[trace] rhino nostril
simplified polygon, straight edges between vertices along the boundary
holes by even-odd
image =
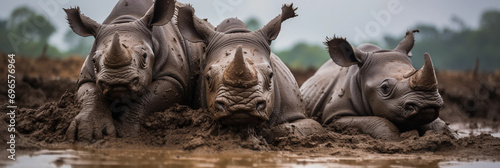
[[[133,78],[130,84],[130,86],[131,88],[135,88],[136,90],[136,88],[139,84],[139,77],[134,77],[136,78]]]
[[[405,110],[409,112],[416,111],[417,109],[417,108],[416,104],[412,103],[406,103],[405,106]]]
[[[266,102],[264,101],[259,101],[258,103],[257,101],[256,108],[257,111],[261,111],[265,110],[266,106]]]
[[[222,101],[216,101],[215,103],[215,107],[220,110],[223,111],[225,111],[226,110],[225,105]]]

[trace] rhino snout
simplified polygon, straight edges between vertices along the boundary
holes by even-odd
[[[216,100],[215,104],[215,108],[219,110],[220,111],[226,111],[226,107],[225,103],[221,100]]]
[[[110,80],[104,79],[100,79],[96,82],[100,88],[105,96],[113,98],[118,98],[122,96],[123,95],[127,95],[133,92],[137,92],[139,89],[139,77],[134,77],[129,80],[125,80],[121,79],[121,80],[114,79]]]
[[[216,120],[221,120],[225,123],[232,124],[245,124],[260,123],[260,121],[264,121],[268,120],[268,116],[267,116],[265,111],[267,106],[267,102],[263,99],[260,99],[255,101],[251,101],[247,103],[232,104],[228,102],[223,99],[217,99],[214,104],[216,111],[214,115]]]
[[[407,103],[406,102],[404,106],[404,110],[405,110],[403,115],[408,121],[410,123],[413,125],[420,125],[429,123],[434,120],[439,116],[439,111],[442,105],[438,104],[432,104],[420,105],[416,103],[410,102]]]

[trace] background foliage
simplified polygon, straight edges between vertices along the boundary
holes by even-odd
[[[471,28],[463,22],[460,18],[456,17],[451,19],[455,25],[449,25],[457,28],[443,27],[445,28],[439,28],[433,25],[423,23],[412,26],[421,31],[416,36],[416,42],[413,51],[412,49],[414,66],[419,68],[423,63],[423,56],[426,51],[430,54],[437,69],[461,70],[474,69],[476,57],[479,59],[480,65],[479,69],[485,71],[492,71],[500,68],[500,11],[496,10],[483,11],[480,21],[480,26],[477,28]],[[80,37],[74,33],[68,28],[65,34],[64,40],[69,47],[65,49],[49,44],[48,40],[56,30],[55,26],[51,22],[42,15],[27,7],[19,7],[11,13],[10,17],[6,19],[0,19],[0,51],[7,53],[15,53],[13,42],[19,42],[17,54],[29,57],[39,57],[46,45],[46,55],[50,57],[65,57],[71,55],[80,55],[83,57],[87,56],[94,39],[91,37]],[[274,51],[290,68],[299,69],[317,68],[323,64],[326,60],[330,59],[325,46],[318,44],[312,44],[304,42],[300,42],[287,49]],[[392,49],[402,40],[404,34],[396,36],[392,36],[386,35],[383,41],[370,40],[370,43],[381,44],[382,48]],[[251,18],[245,22],[252,31],[258,29],[263,26],[257,18]]]

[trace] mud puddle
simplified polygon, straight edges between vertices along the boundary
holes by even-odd
[[[0,161],[0,166],[11,167],[56,167],[60,168],[71,167],[175,167],[191,167],[195,168],[210,167],[278,167],[282,168],[289,167],[346,167],[350,168],[359,167],[500,167],[500,162],[482,161],[471,162],[457,161],[447,161],[440,157],[425,157],[413,155],[380,155],[366,156],[362,158],[346,157],[318,156],[306,156],[284,152],[256,152],[248,153],[226,152],[207,154],[200,154],[182,151],[148,150],[128,150],[112,149],[90,151],[73,149],[47,149],[34,152],[30,154],[19,156],[16,162]]]
[[[489,134],[494,137],[500,138],[500,128],[496,128],[488,124],[480,123],[454,123],[450,124],[450,128],[457,130],[457,134],[458,132],[460,138],[468,137],[473,136],[477,136],[481,134]]]

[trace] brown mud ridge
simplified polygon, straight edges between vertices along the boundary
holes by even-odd
[[[207,111],[179,105],[162,112],[156,112],[145,118],[141,124],[142,128],[138,136],[129,138],[113,138],[109,137],[90,143],[76,143],[84,146],[89,149],[140,149],[163,150],[179,150],[203,153],[226,152],[285,151],[293,154],[304,155],[345,157],[370,157],[374,156],[391,157],[396,155],[409,156],[417,156],[423,159],[437,157],[446,160],[485,160],[500,161],[500,139],[487,134],[467,137],[456,140],[445,134],[430,131],[420,137],[416,131],[405,132],[401,135],[404,140],[398,141],[387,141],[375,139],[360,133],[356,130],[344,130],[340,132],[331,131],[327,133],[300,138],[292,136],[278,137],[266,136],[267,128],[231,128],[219,124],[212,119]],[[78,113],[80,109],[79,105],[75,103],[75,94],[76,86],[74,78],[58,78],[36,75],[27,73],[18,79],[15,87],[19,98],[16,103],[19,107],[16,118],[16,150],[34,150],[60,146],[72,146],[65,133],[71,121]],[[497,129],[500,128],[499,94],[500,90],[494,81],[500,81],[500,72],[480,75],[481,80],[473,80],[479,78],[471,73],[438,72],[441,92],[446,104],[442,110],[441,117],[447,122],[466,122],[491,126]],[[9,119],[6,113],[6,88],[0,88],[0,100],[3,104],[0,108],[0,127],[5,128]],[[8,135],[3,128],[0,132],[0,141],[7,142]],[[474,103],[465,104],[470,101]]]
[[[224,151],[286,151],[294,153],[335,156],[342,157],[363,157],[381,154],[414,154],[436,155],[448,160],[500,160],[500,138],[495,138],[488,134],[463,138],[456,140],[445,134],[430,131],[420,137],[416,131],[410,131],[402,134],[404,140],[391,142],[375,139],[359,133],[355,130],[345,130],[341,133],[332,132],[300,138],[292,136],[288,136],[271,139],[262,136],[265,132],[265,128],[258,131],[250,128],[229,128],[218,124],[212,120],[205,110],[194,110],[184,106],[177,106],[162,112],[157,112],[144,119],[140,133],[137,137],[127,138],[107,138],[88,144],[86,148],[95,149],[148,149],[183,150],[205,153],[210,153]],[[66,92],[60,100],[47,103],[36,109],[23,108],[17,113],[18,149],[40,149],[56,145],[66,145],[71,144],[64,133],[72,120],[79,112],[79,105],[74,104],[74,93]],[[2,112],[3,125],[7,119],[6,114]]]

